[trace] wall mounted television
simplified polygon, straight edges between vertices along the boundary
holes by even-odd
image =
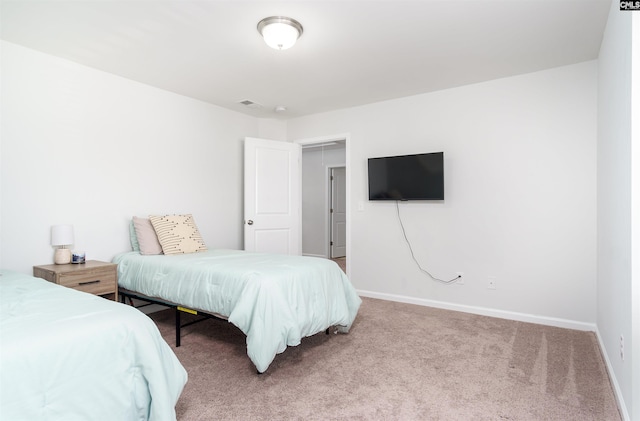
[[[373,201],[384,200],[404,201],[413,200],[444,200],[444,179],[443,152],[373,158],[368,158],[368,176],[369,200]]]

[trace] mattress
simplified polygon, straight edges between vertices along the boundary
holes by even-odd
[[[118,264],[119,286],[148,296],[168,301],[193,309],[221,315],[247,335],[247,354],[259,372],[265,372],[277,353],[283,352],[287,346],[297,346],[302,338],[323,331],[332,326],[338,326],[341,332],[348,332],[357,314],[361,301],[350,281],[336,263],[331,260],[313,257],[252,253],[236,250],[209,250],[204,252],[176,255],[142,255],[137,252],[121,253],[112,260]]]
[[[0,275],[0,419],[101,420],[175,420],[175,405],[187,380],[187,373],[169,346],[160,335],[156,326],[146,315],[131,307],[99,297],[53,284],[42,279],[3,270]]]

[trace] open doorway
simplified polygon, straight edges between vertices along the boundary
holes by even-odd
[[[333,259],[347,272],[347,259],[349,248],[349,223],[348,201],[349,191],[348,184],[349,170],[347,164],[347,135],[338,137],[304,140],[298,141],[302,146],[302,254],[312,256]]]

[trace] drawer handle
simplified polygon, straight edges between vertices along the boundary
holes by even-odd
[[[81,286],[93,284],[99,283],[102,281],[100,280],[92,280],[94,281],[80,282],[79,285]]]

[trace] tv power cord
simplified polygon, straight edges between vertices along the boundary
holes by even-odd
[[[401,227],[404,238],[409,248],[411,256],[413,260],[421,272],[429,276],[433,280],[445,284],[451,284],[455,282],[463,276],[460,275],[456,276],[456,277],[449,280],[445,280],[435,277],[429,272],[422,267],[416,258],[411,244],[407,236],[403,222],[400,214],[399,207],[399,202],[400,201],[396,200],[396,207],[398,219]]]

